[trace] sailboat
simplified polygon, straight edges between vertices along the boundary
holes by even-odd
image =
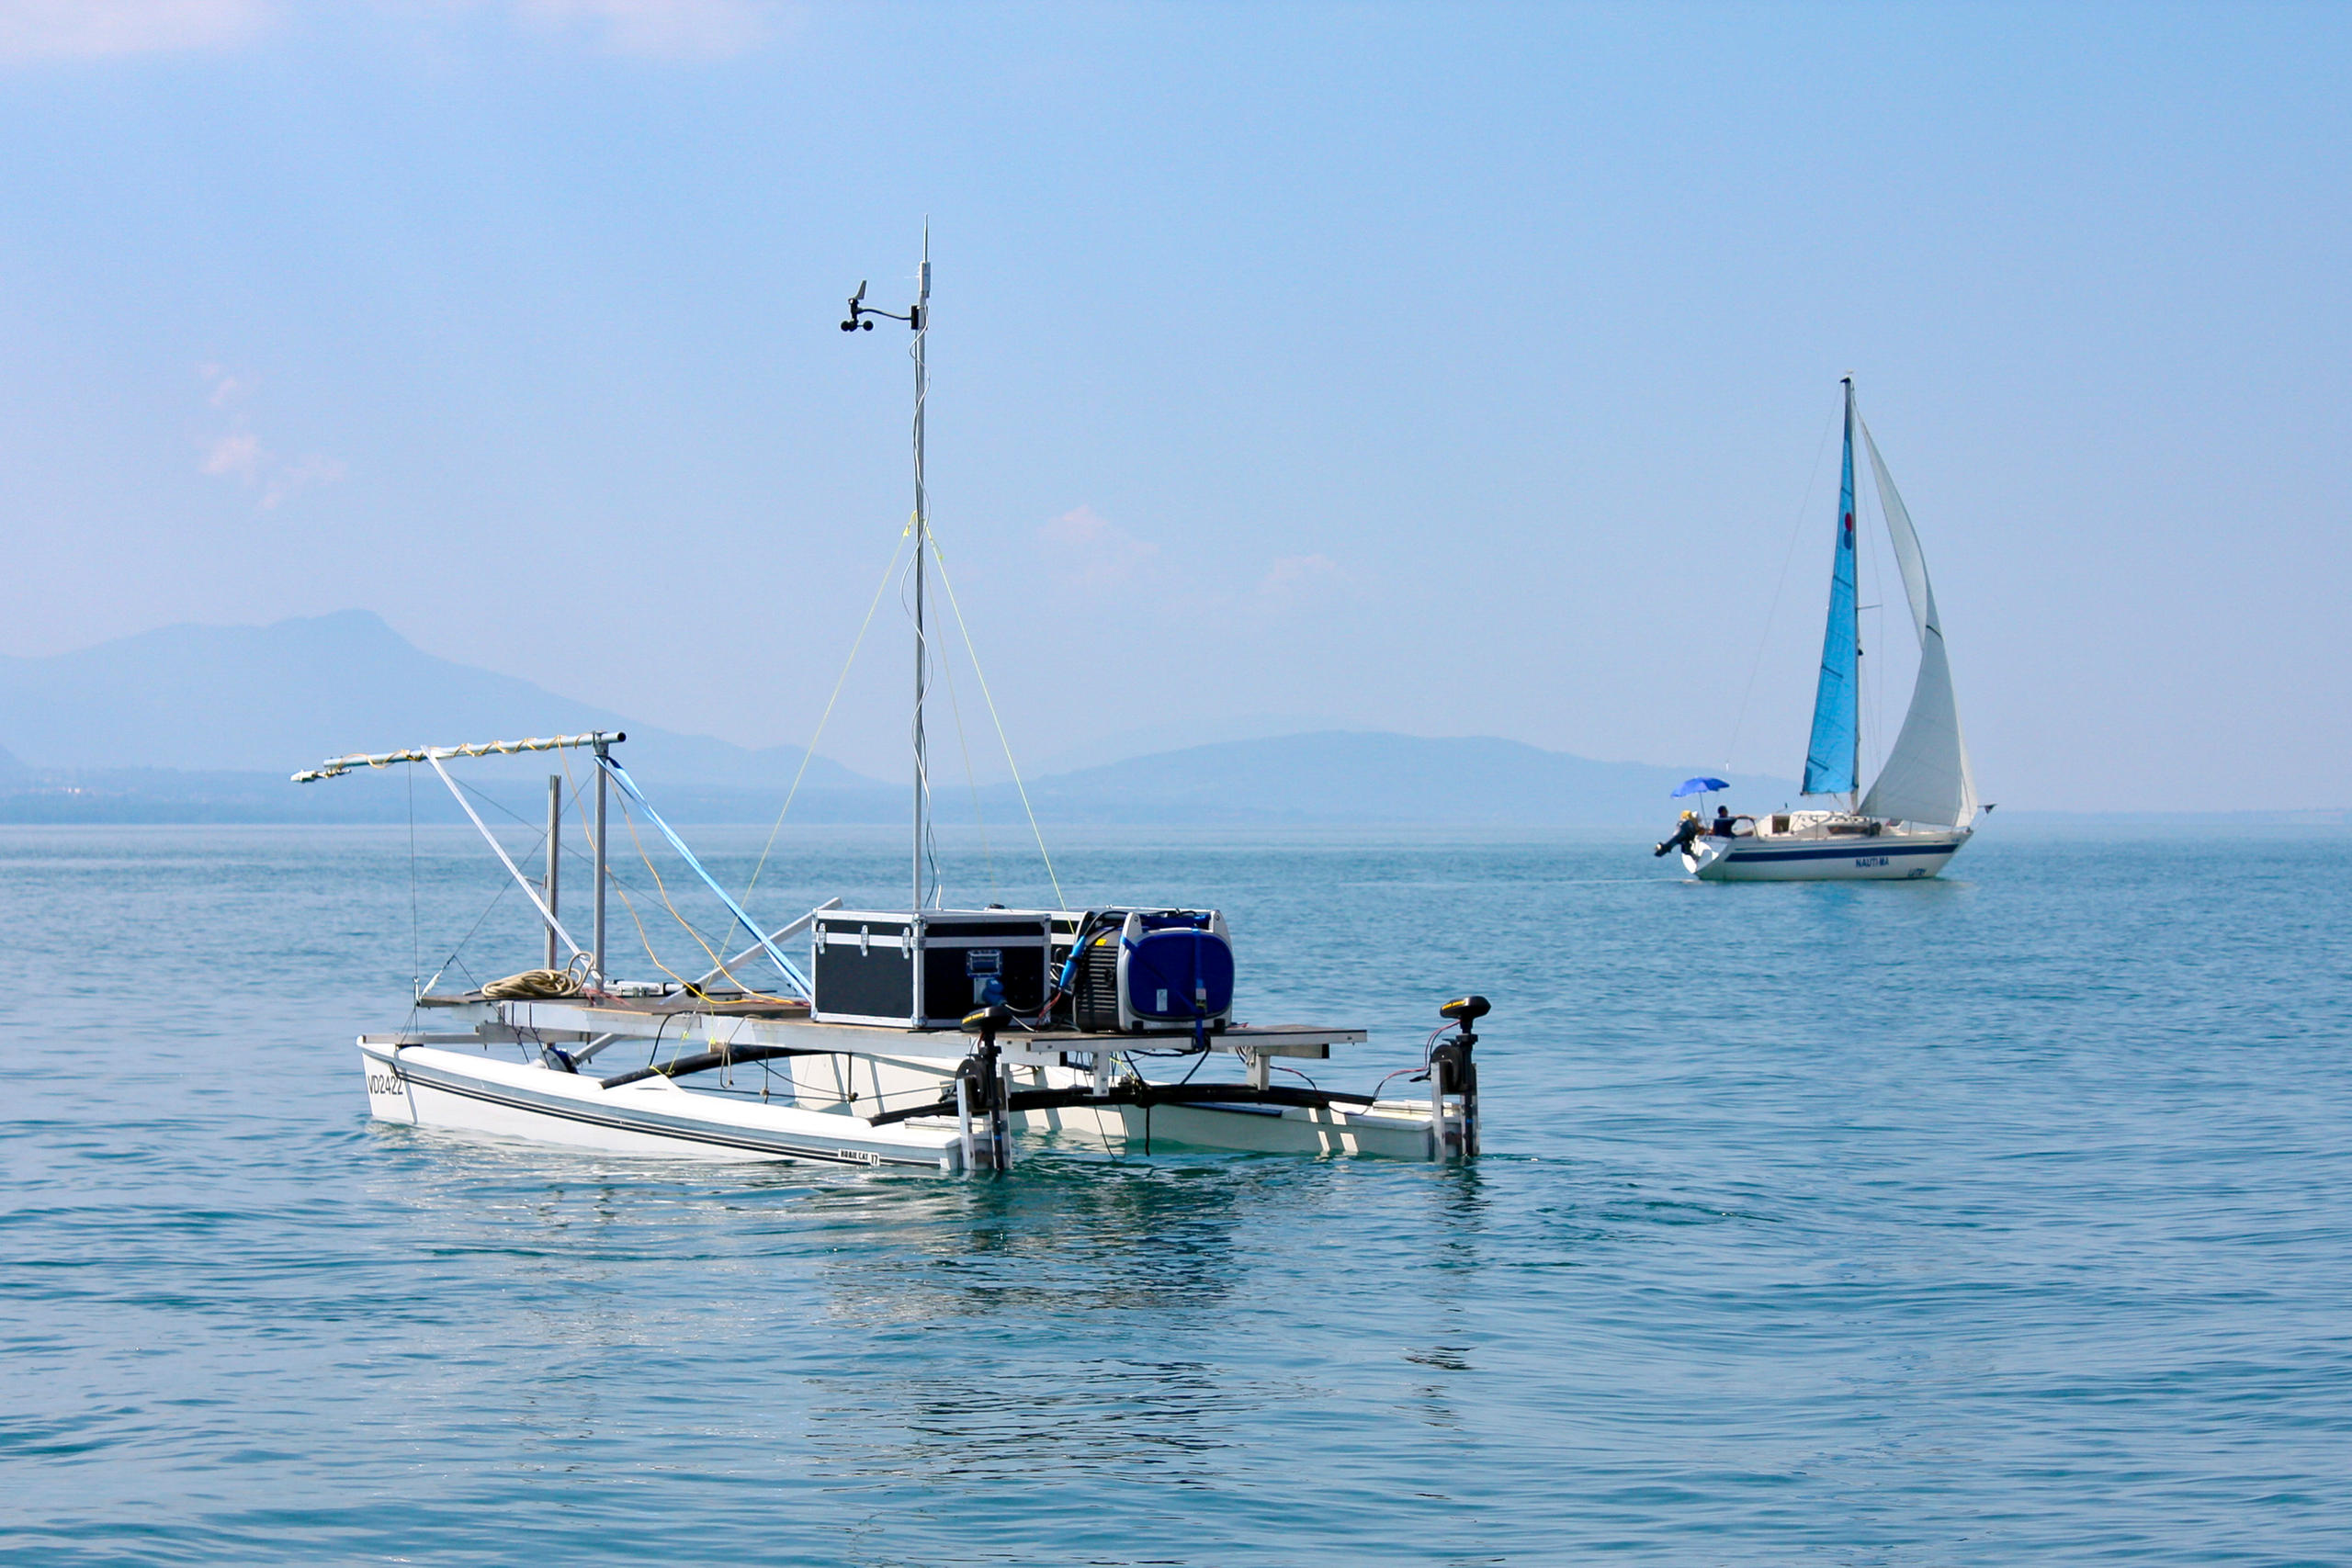
[[[1981,807],[1959,718],[1944,632],[1916,528],[1857,404],[1851,377],[1844,378],[1844,435],[1841,485],[1826,624],[1803,784],[1804,796],[1845,796],[1841,806],[1735,818],[1723,813],[1710,825],[1688,817],[1677,839],[1686,871],[1708,881],[1916,879],[1939,874],[1972,835]],[[1910,703],[1894,747],[1867,791],[1860,790],[1860,644],[1857,599],[1856,438],[1860,433],[1918,639],[1919,660]]]
[[[932,664],[924,571],[933,549],[923,475],[931,271],[927,233],[915,301],[901,314],[851,298],[842,332],[870,332],[876,317],[911,328],[914,371],[912,561],[914,798],[910,901],[903,908],[849,909],[836,897],[769,931],[707,871],[614,755],[626,735],[605,732],[345,755],[294,775],[303,784],[398,765],[428,765],[447,787],[545,928],[541,966],[454,993],[417,986],[408,1029],[360,1035],[357,1044],[371,1116],[380,1122],[628,1154],[974,1172],[1012,1167],[1019,1134],[1117,1155],[1170,1145],[1257,1152],[1461,1160],[1479,1151],[1476,1024],[1490,1005],[1474,994],[1445,1001],[1419,1063],[1391,1073],[1425,1088],[1386,1097],[1273,1081],[1272,1075],[1368,1040],[1363,1027],[1246,1021],[1237,1010],[1235,952],[1223,913],[1214,909],[949,908],[935,869],[923,715]],[[607,809],[616,790],[622,812],[652,827],[755,942],[695,978],[623,979],[607,965]],[[451,775],[450,763],[490,756],[570,752],[594,763],[593,922],[583,944],[565,924],[559,895],[565,778],[550,777],[544,878],[525,875]]]

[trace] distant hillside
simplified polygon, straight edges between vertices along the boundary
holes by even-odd
[[[355,773],[331,784],[295,785],[285,773],[208,772],[158,769],[0,770],[0,824],[139,824],[401,823],[459,823],[465,818],[430,771],[401,769]],[[490,819],[537,823],[545,814],[545,779],[553,770],[544,756],[469,761],[457,772]],[[675,783],[648,786],[666,818],[682,823],[767,823],[783,802],[784,784],[763,789],[713,789]],[[793,818],[804,823],[893,822],[903,819],[907,807],[899,792],[871,787],[812,789],[804,785],[793,803]],[[572,776],[583,786],[593,775],[575,762]]]
[[[1029,795],[1041,818],[1095,822],[1422,823],[1435,825],[1652,825],[1672,820],[1671,790],[1697,769],[1592,760],[1495,738],[1430,739],[1380,732],[1329,731],[1199,746],[1042,778],[1032,783]],[[1795,786],[1788,781],[1739,775],[1732,778],[1734,808],[1759,809],[1792,798]],[[991,816],[1019,806],[1010,789],[982,792]],[[956,811],[955,801],[943,791],[943,813]]]
[[[773,817],[802,756],[794,747],[757,750],[656,728],[515,679],[424,655],[370,613],[354,611],[256,627],[172,626],[49,659],[0,659],[0,821],[370,821],[405,818],[410,783],[397,773],[297,788],[290,772],[340,752],[605,728],[628,731],[627,762],[680,821],[764,821]],[[1326,731],[1237,738],[1047,774],[1030,783],[1039,818],[1061,822],[1661,826],[1672,818],[1671,789],[1693,769],[1600,761],[1497,739],[1436,739],[1378,732]],[[904,793],[815,757],[794,809],[802,821],[896,821],[907,811]],[[469,763],[469,780],[528,817],[548,767],[544,758]],[[1750,810],[1780,804],[1794,793],[1787,781],[1739,777],[1732,799]],[[981,789],[979,808],[991,822],[1017,820],[1021,802],[1009,784]],[[944,781],[936,797],[942,821],[969,820],[973,795]],[[414,794],[420,817],[439,820],[453,812],[435,781]]]
[[[797,747],[751,750],[718,739],[665,731],[545,691],[530,682],[426,655],[368,611],[350,611],[255,627],[175,626],[48,658],[0,658],[0,737],[22,770],[167,769],[216,773],[249,772],[283,775],[328,756],[351,751],[594,729],[626,729],[630,772],[649,780],[691,781],[704,786],[758,788],[788,783],[802,756]],[[806,788],[857,790],[879,785],[820,756],[810,761]]]

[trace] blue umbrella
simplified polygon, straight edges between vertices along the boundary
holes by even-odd
[[[1725,790],[1729,787],[1726,781],[1711,777],[1694,777],[1685,781],[1672,792],[1672,797],[1679,798],[1694,794]]]

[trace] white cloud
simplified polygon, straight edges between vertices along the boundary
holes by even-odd
[[[1126,582],[1146,570],[1159,557],[1159,546],[1130,536],[1101,516],[1090,506],[1082,505],[1038,527],[1036,536],[1051,560],[1053,571],[1065,586],[1098,590]]]
[[[258,492],[258,508],[272,511],[303,490],[341,481],[347,474],[347,464],[325,454],[311,454],[290,462],[281,461],[260,442],[243,412],[229,415],[231,429],[203,443],[198,471],[206,477],[228,479]],[[251,391],[254,383],[220,365],[208,363],[198,367],[199,375],[208,385],[207,402],[213,409],[224,409]]]
[[[0,0],[0,65],[110,58],[127,55],[231,47],[250,40],[276,19],[276,7],[267,0]]]
[[[606,53],[653,59],[718,60],[752,52],[791,28],[801,8],[786,0],[373,0],[370,10],[395,22],[433,29],[469,13],[509,16],[530,31],[579,37]],[[0,0],[0,67],[233,48],[298,18],[300,7],[282,0]]]
[[[524,22],[548,29],[586,30],[607,53],[673,59],[717,59],[743,54],[768,41],[784,26],[786,8],[768,0],[515,0],[515,13]]]
[[[206,400],[216,409],[224,409],[252,389],[250,383],[232,374],[220,365],[209,363],[198,367],[198,375],[210,385]]]
[[[222,436],[208,446],[199,466],[200,472],[208,476],[235,478],[249,483],[254,481],[265,456],[255,436],[247,431]]]

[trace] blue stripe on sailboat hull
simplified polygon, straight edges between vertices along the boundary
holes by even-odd
[[[1800,849],[1760,851],[1731,850],[1723,858],[1724,863],[1750,863],[1858,858],[1866,856],[1950,855],[1959,847],[1955,842],[1929,845],[1889,845],[1863,842],[1855,844]]]

